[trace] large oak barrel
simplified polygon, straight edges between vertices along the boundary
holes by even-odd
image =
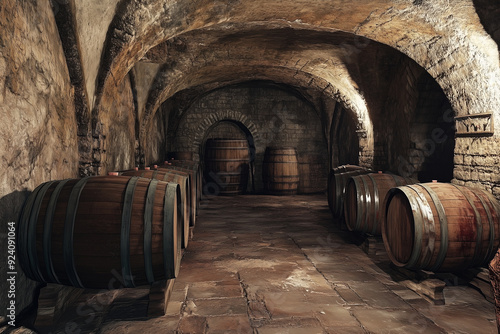
[[[452,272],[474,267],[487,265],[494,255],[499,246],[500,228],[500,206],[495,198],[487,191],[452,184],[438,183],[424,183],[394,188],[390,190],[387,197],[384,222],[382,228],[382,234],[386,250],[391,261],[397,266],[412,269],[420,269],[438,272]]]
[[[180,188],[180,201],[181,205],[178,210],[179,212],[180,218],[183,222],[184,226],[183,230],[182,247],[186,248],[189,241],[189,227],[195,225],[195,213],[193,209],[194,203],[192,203],[192,198],[191,193],[192,191],[190,174],[178,171],[159,169],[161,170],[137,170],[139,171],[131,170],[122,172],[121,175],[126,176],[135,176],[175,183],[179,184]]]
[[[243,193],[247,189],[249,169],[249,150],[247,140],[227,139],[210,139],[206,141],[205,152],[205,165],[206,169],[205,173],[207,181],[206,187],[209,193],[224,195],[235,195]]]
[[[265,153],[263,163],[263,180],[265,192],[274,195],[293,195],[297,193],[299,182],[299,176],[297,152],[295,148],[285,148],[267,147]]]
[[[37,187],[28,198],[22,211],[18,229],[18,245],[19,262],[28,277],[37,281],[62,284],[83,288],[104,288],[133,287],[176,277],[180,266],[182,222],[177,217],[180,190],[177,184],[136,177],[112,176],[98,176],[43,183]],[[117,280],[122,286],[116,285]]]
[[[419,182],[411,178],[407,178],[392,174],[379,172],[354,176],[350,178],[346,186],[344,206],[345,220],[347,227],[350,231],[369,233],[373,235],[381,235],[381,226],[383,218],[385,197],[391,188]]]
[[[341,218],[343,214],[344,208],[344,204],[345,190],[348,180],[353,176],[370,173],[371,171],[368,169],[363,167],[352,165],[343,165],[338,167],[331,169],[328,177],[327,191],[328,195],[328,204],[334,218]]]

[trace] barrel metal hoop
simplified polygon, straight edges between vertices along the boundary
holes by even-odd
[[[43,275],[40,266],[38,259],[36,241],[37,228],[37,224],[40,212],[42,202],[44,198],[46,193],[54,181],[50,181],[43,184],[43,185],[38,192],[35,199],[29,221],[28,236],[28,252],[32,269],[37,281],[45,282],[46,280]]]
[[[163,255],[165,278],[170,279],[175,278],[175,274],[174,237],[174,221],[175,215],[176,203],[177,188],[178,184],[174,183],[168,183],[167,186],[164,202],[164,213],[163,236]]]
[[[378,234],[377,233],[377,228],[379,224],[380,217],[379,216],[379,209],[380,205],[379,192],[376,180],[375,179],[372,175],[368,174],[366,174],[371,180],[373,184],[374,194],[373,193],[374,198],[374,202],[373,223],[373,227],[371,233],[374,235]]]
[[[126,187],[125,192],[122,215],[121,228],[121,236],[120,240],[121,252],[121,260],[123,283],[125,288],[130,288],[135,286],[133,279],[131,267],[130,262],[130,233],[132,216],[133,202],[135,191],[139,177],[132,177],[128,182]]]
[[[422,240],[423,236],[422,232],[423,218],[421,214],[415,214],[421,212],[417,209],[420,205],[414,196],[413,197],[409,190],[412,188],[402,186],[402,187],[397,188],[405,194],[410,204],[412,210],[414,222],[414,247],[411,255],[409,260],[405,266],[406,267],[412,269],[418,262],[422,249]]]
[[[449,245],[448,230],[448,223],[446,213],[443,205],[439,197],[434,190],[427,186],[424,186],[425,189],[431,198],[434,204],[434,206],[438,214],[438,218],[440,223],[440,247],[434,265],[429,269],[432,271],[437,271],[443,264],[447,254]]]
[[[30,235],[30,233],[36,233],[36,228],[31,226],[33,222],[33,217],[35,208],[35,204],[37,199],[40,192],[46,185],[45,182],[34,189],[30,195],[27,200],[21,220],[22,225],[22,229],[21,234],[23,242],[18,245],[18,248],[21,249],[20,255],[24,254],[24,261],[20,261],[27,264],[26,267],[22,267],[27,271],[26,273],[30,278],[34,280],[41,281],[41,279],[37,274],[35,267],[36,263],[34,263],[33,251],[36,252],[36,244],[34,251],[31,243],[36,243],[36,235]],[[35,221],[36,224],[36,218]]]
[[[296,164],[299,162],[295,161],[271,161],[267,162],[264,162],[263,165],[267,165],[282,164]],[[245,161],[246,163],[246,160],[243,160],[239,159],[237,160],[216,160],[217,161]],[[212,161],[216,161],[214,160],[212,160]]]
[[[154,179],[157,179],[157,176],[159,171],[157,170],[156,169],[153,173],[152,177],[150,178]]]
[[[404,186],[406,184],[402,184],[401,182],[398,181],[400,181],[400,177],[391,173],[384,173],[392,177],[396,185],[396,187]]]
[[[154,282],[154,277],[152,259],[152,229],[153,209],[155,201],[155,193],[159,180],[151,180],[151,181],[148,187],[145,206],[144,219],[144,256],[146,276],[150,284]]]
[[[44,260],[46,267],[46,272],[48,277],[51,282],[61,283],[56,273],[53,265],[51,253],[52,245],[52,229],[54,218],[55,211],[59,196],[63,188],[70,179],[66,179],[59,182],[56,187],[53,191],[49,200],[47,207],[47,211],[45,217],[44,227],[43,234],[43,250]]]
[[[434,253],[435,239],[435,223],[431,208],[423,192],[418,188],[422,188],[426,189],[426,185],[408,185],[409,188],[413,189],[420,199],[419,204],[424,223],[424,231],[428,238],[427,242],[423,250],[421,258],[422,258],[421,263],[422,268],[427,268],[431,260]]]
[[[345,195],[345,185],[343,188],[340,183],[344,181],[342,174],[336,174],[334,175],[335,181],[335,193],[336,195],[334,199],[335,201],[335,215],[337,218],[340,217],[343,211],[342,199]]]
[[[364,201],[360,200],[359,191],[356,191],[357,195],[357,205],[358,211],[356,225],[356,231],[360,231],[364,233],[368,233],[368,219],[369,213],[368,207],[372,206],[372,199],[368,191],[368,186],[366,181],[363,176],[359,176],[359,179],[363,185],[364,191],[363,198],[364,196]],[[363,217],[364,219],[361,218],[359,214],[360,210],[364,204]],[[365,223],[362,225],[363,221]],[[355,188],[359,189],[358,187]]]
[[[474,204],[474,201],[458,186],[454,184],[451,185],[456,188],[467,200],[474,212],[474,214],[476,218],[476,227],[477,231],[476,236],[476,242],[474,255],[468,265],[473,265],[477,263],[478,263],[479,251],[481,247],[482,241],[482,235],[483,229],[481,216]],[[472,190],[471,191],[478,197]]]
[[[33,190],[26,200],[20,217],[20,222],[18,230],[18,238],[17,247],[21,266],[29,278],[34,279],[36,277],[33,272],[32,267],[31,261],[29,256],[28,247],[29,238],[28,236],[30,219],[32,212],[34,202],[39,191],[43,187],[43,183]]]
[[[496,248],[494,248],[494,244],[495,240],[494,235],[495,231],[493,218],[489,207],[480,195],[476,193],[476,195],[479,199],[481,202],[484,209],[485,210],[488,217],[489,227],[489,238],[488,249],[485,255],[485,260],[490,260],[494,253],[492,252],[496,251]]]
[[[69,195],[64,227],[63,252],[64,263],[67,276],[71,284],[75,287],[84,288],[76,270],[74,259],[74,227],[80,196],[82,191],[90,177],[85,177],[78,181],[74,186]]]

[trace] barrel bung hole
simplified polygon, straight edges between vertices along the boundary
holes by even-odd
[[[388,245],[390,248],[390,252],[397,262],[405,265],[410,259],[414,243],[414,222],[413,215],[410,204],[404,193],[398,191],[392,198],[387,209],[386,225],[385,230]]]

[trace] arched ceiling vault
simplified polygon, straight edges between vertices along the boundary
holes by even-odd
[[[432,75],[440,85],[458,114],[476,113],[490,111],[498,113],[500,104],[499,60],[497,46],[483,28],[478,18],[472,1],[398,1],[366,0],[349,3],[343,1],[327,2],[321,0],[247,1],[224,1],[192,0],[172,1],[146,0],[125,2],[117,13],[108,33],[107,50],[104,55],[97,87],[97,106],[100,97],[107,86],[120,81],[128,72],[151,48],[172,38],[179,37],[194,30],[215,32],[229,29],[234,33],[237,26],[242,32],[246,26],[256,31],[279,27],[299,31],[319,31],[332,33],[332,39],[341,31],[382,43],[401,52],[414,60]],[[332,85],[332,70],[320,70],[321,64],[320,60],[318,64],[306,64],[302,70]],[[241,62],[248,67],[260,65],[243,60],[239,62],[235,60],[226,66],[240,67]],[[192,86],[193,75],[184,75],[183,80],[186,87]],[[206,69],[195,72],[199,75],[212,74]],[[297,68],[300,62],[292,67],[288,62],[284,68]],[[162,92],[158,103],[168,94]],[[250,48],[248,54],[259,51]],[[320,54],[323,50],[308,50]],[[148,104],[156,105],[150,98]],[[222,67],[213,67],[218,72]],[[334,87],[341,86],[337,81]],[[165,90],[173,92],[174,88]]]
[[[381,45],[367,40],[353,39],[343,33],[329,34],[306,31],[297,32],[291,29],[267,29],[229,33],[235,29],[221,29],[216,32],[210,31],[197,31],[185,34],[167,43],[168,53],[164,59],[165,63],[154,80],[142,117],[142,133],[148,131],[148,124],[161,103],[178,92],[194,86],[216,83],[219,87],[224,84],[259,79],[269,80],[308,90],[314,90],[325,96],[341,102],[349,109],[355,112],[357,118],[364,128],[371,134],[371,123],[367,111],[366,102],[360,87],[351,76],[361,77],[357,58],[364,54],[369,60],[375,60],[377,53],[385,53],[380,50]],[[355,42],[362,46],[366,50],[356,49]],[[394,51],[385,57],[394,57]],[[380,70],[380,65],[373,70]],[[328,115],[320,117],[328,119]]]

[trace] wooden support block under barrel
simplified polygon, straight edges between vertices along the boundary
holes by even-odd
[[[77,288],[55,284],[46,284],[48,285],[41,289],[38,299],[38,303],[37,314],[34,326],[38,328],[51,326],[57,323],[59,319],[69,306],[81,296],[84,291],[84,289]]]
[[[148,312],[148,317],[155,317],[164,316],[166,312],[175,281],[175,279],[171,279],[169,280],[159,281],[152,284],[150,291],[149,297]]]
[[[434,277],[433,273],[422,271],[413,271],[398,267],[393,264],[390,265],[393,270],[391,275],[398,283],[413,291],[429,302],[435,305],[445,305],[445,299],[443,291],[446,285],[447,284],[443,281]]]

